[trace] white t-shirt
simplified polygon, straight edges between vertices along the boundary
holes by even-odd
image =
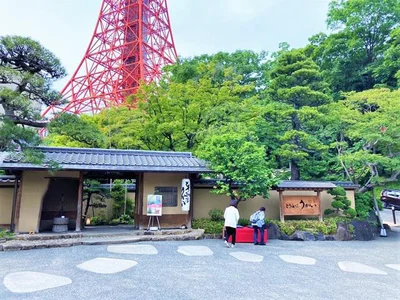
[[[239,213],[238,209],[233,206],[230,206],[225,209],[224,216],[225,221],[224,226],[226,226],[236,228],[239,218]]]

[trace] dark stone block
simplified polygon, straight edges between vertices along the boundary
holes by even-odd
[[[290,237],[289,236],[285,234],[281,234],[280,239],[283,240],[290,240]]]
[[[323,233],[318,233],[316,236],[316,240],[319,241],[325,241],[326,239],[325,235],[321,234]]]
[[[356,240],[366,241],[373,240],[374,238],[374,233],[372,228],[369,222],[367,221],[352,221],[351,223],[354,227],[354,235]]]
[[[303,241],[315,241],[315,236],[311,233],[304,231],[302,231],[296,230],[294,234],[290,236],[291,241],[292,240]]]
[[[338,223],[337,226],[337,231],[335,235],[335,240],[340,241],[347,241],[352,239],[351,235],[349,231],[348,224],[344,223]]]
[[[265,226],[266,230],[267,228],[268,235],[268,239],[280,239],[281,237],[281,235],[279,227],[275,224],[271,223],[267,223]]]
[[[325,240],[328,241],[335,241],[335,239],[334,235],[325,235]]]

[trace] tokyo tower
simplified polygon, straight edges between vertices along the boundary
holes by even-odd
[[[161,78],[163,66],[176,62],[177,55],[172,34],[167,5],[167,0],[103,0],[94,32],[86,52],[77,69],[61,92],[63,103],[50,106],[42,113],[42,117],[49,119],[59,112],[66,112],[76,114],[88,113],[94,114],[110,106],[117,106],[125,103],[127,96],[135,93],[141,81],[148,83]]]

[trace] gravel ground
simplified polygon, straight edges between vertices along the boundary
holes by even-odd
[[[54,248],[12,252],[0,252],[0,299],[128,299],[291,299],[399,299],[399,289],[400,271],[384,266],[388,264],[400,264],[400,234],[394,234],[368,242],[355,241],[343,242],[330,241],[320,242],[303,242],[270,240],[266,246],[255,246],[251,244],[239,244],[233,249],[225,248],[221,240],[143,242],[135,244],[152,245],[158,250],[158,255],[141,255],[109,253],[106,245],[92,246],[79,246],[68,248]],[[23,271],[40,272],[67,277],[72,280],[72,284],[36,292],[19,294],[10,292],[2,282],[7,274]],[[95,258],[112,258],[134,260],[139,264],[127,270],[113,274],[98,274],[79,269],[76,265]],[[343,271],[337,266],[340,261],[348,261],[360,263],[376,268],[387,273],[387,275],[361,274]],[[179,246],[206,246],[214,253],[209,256],[186,256],[177,252]],[[316,265],[303,265],[286,263],[278,255],[298,255],[316,259]],[[231,252],[247,252],[264,256],[261,262],[245,262],[231,256]]]

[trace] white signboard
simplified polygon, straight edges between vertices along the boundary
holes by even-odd
[[[188,179],[182,179],[181,194],[181,205],[182,211],[189,211],[190,209],[190,189],[191,191],[190,184],[190,180]]]

